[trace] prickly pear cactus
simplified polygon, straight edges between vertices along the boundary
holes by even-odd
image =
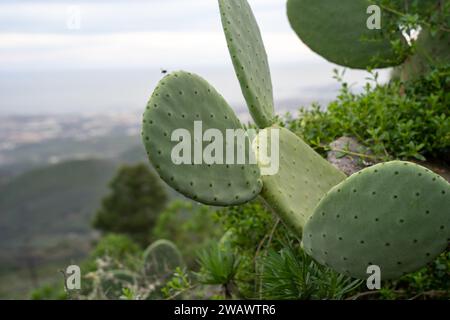
[[[334,63],[352,68],[363,69],[370,67],[376,67],[380,68],[398,65],[403,61],[405,57],[399,57],[391,45],[391,40],[401,40],[405,48],[407,44],[400,31],[391,38],[381,32],[383,28],[371,30],[367,27],[367,20],[370,16],[367,12],[367,8],[376,1],[358,0],[339,0],[338,4],[333,0],[289,0],[287,4],[287,11],[290,24],[302,41],[311,49],[326,59]],[[381,21],[388,18],[382,14]]]
[[[264,131],[267,131],[267,136],[271,144],[271,130],[279,130],[279,169],[277,174],[273,175],[262,176],[263,182],[263,189],[261,195],[266,201],[280,216],[286,224],[287,224],[300,235],[301,235],[306,222],[313,212],[316,205],[328,190],[345,179],[346,175],[325,160],[295,134],[284,128],[269,128],[261,131],[255,140],[254,148],[258,148],[258,139]]]
[[[191,155],[194,149],[207,150],[215,140],[205,138],[203,134],[208,129],[218,130],[225,138],[227,129],[242,129],[240,122],[225,100],[201,77],[185,72],[175,72],[162,79],[152,96],[144,113],[143,140],[151,161],[162,178],[176,190],[190,198],[207,204],[220,205],[242,204],[261,194],[266,201],[299,236],[303,235],[303,245],[306,251],[320,262],[354,277],[366,278],[367,265],[380,265],[383,279],[395,278],[421,267],[445,249],[450,238],[450,185],[432,172],[415,164],[397,161],[368,168],[348,178],[316,153],[298,137],[287,129],[271,127],[273,120],[273,95],[267,58],[256,21],[246,0],[219,0],[223,26],[237,76],[255,122],[263,128],[252,145],[258,157],[263,134],[270,138],[272,130],[279,130],[279,166],[274,174],[260,176],[266,165],[259,157],[259,166],[251,163],[248,152],[244,163],[239,165],[210,163]],[[288,0],[289,19],[299,35],[311,48],[331,61],[356,68],[388,66],[399,63],[386,39],[366,33],[367,1],[359,0],[341,0],[338,7],[332,0]],[[159,241],[148,248],[144,256],[146,277],[158,277],[182,263],[178,250],[168,241]],[[190,161],[177,163],[172,155],[184,141],[188,149],[179,148]],[[174,134],[180,129],[188,135],[187,141]],[[250,149],[250,139],[246,138],[244,149]],[[201,121],[200,130],[195,126]],[[336,16],[346,18],[332,19]],[[222,244],[228,241],[226,236]]]
[[[170,276],[176,268],[184,265],[183,260],[181,254],[175,244],[170,241],[161,239],[162,240],[158,240],[149,246],[145,251],[143,256],[144,262],[143,260],[144,273],[147,277],[162,279],[168,275]]]
[[[245,152],[244,164],[226,164],[222,156],[223,164],[208,163],[203,159],[203,155],[214,142],[218,142],[224,156],[226,152],[226,142],[221,143],[210,138],[204,139],[204,132],[210,129],[217,131],[225,138],[227,129],[242,129],[242,126],[232,109],[215,89],[199,76],[184,72],[175,72],[163,78],[158,85],[149,102],[144,115],[142,137],[149,157],[162,179],[177,191],[192,199],[207,204],[222,206],[240,204],[247,202],[258,195],[262,187],[259,169],[256,164],[250,164],[250,152]],[[235,143],[234,147],[236,156],[239,146],[248,151],[252,147],[247,136],[243,146]],[[186,163],[174,163],[173,152],[180,157],[187,156]],[[189,137],[173,136],[179,129],[186,131]],[[185,151],[177,150],[177,144],[186,146]]]
[[[219,0],[219,4],[222,23],[228,46],[236,74],[239,80],[242,91],[245,98],[251,114],[255,122],[259,127],[264,128],[270,126],[274,120],[274,107],[272,86],[272,82],[266,53],[257,22],[249,5],[246,0]]]
[[[305,228],[303,238],[304,249],[319,262],[333,268],[337,271],[358,278],[367,278],[367,266],[372,265],[379,265],[382,279],[396,278],[420,268],[434,259],[446,248],[450,240],[450,185],[441,177],[427,169],[412,163],[395,161],[377,165],[363,170],[333,188],[320,202]]]

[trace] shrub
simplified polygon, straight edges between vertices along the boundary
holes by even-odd
[[[450,147],[450,64],[445,67],[434,70],[426,76],[404,84],[396,81],[383,85],[366,85],[364,92],[357,94],[351,92],[347,84],[343,83],[337,99],[329,104],[327,110],[321,110],[319,106],[315,105],[309,110],[301,109],[298,119],[286,118],[286,125],[302,137],[311,145],[321,152],[327,149],[327,145],[338,137],[346,135],[354,136],[381,158],[398,158],[402,159],[415,158],[423,161],[427,157],[438,157]]]
[[[335,272],[330,269],[320,265],[301,250],[292,246],[287,246],[278,252],[274,251],[270,252],[263,262],[262,285],[262,294],[265,299],[291,300],[300,299],[343,299],[351,292],[358,288],[364,282],[359,280],[353,280],[349,277]]]
[[[223,231],[219,224],[214,223],[213,217],[215,211],[213,208],[203,205],[198,205],[192,202],[182,201],[174,201],[160,214],[153,229],[152,234],[153,238],[158,239],[169,239],[175,243],[180,250],[188,266],[194,267],[196,252],[204,247],[207,242],[219,238]]]
[[[156,174],[149,170],[147,166],[141,164],[133,166],[125,166],[121,168],[110,184],[111,193],[103,199],[101,208],[97,213],[94,220],[94,227],[105,232],[110,232],[123,234],[127,235],[142,246],[146,246],[150,241],[150,233],[160,212],[164,209],[167,201],[167,196],[164,188]]]

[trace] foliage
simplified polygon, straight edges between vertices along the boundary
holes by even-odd
[[[91,274],[91,278],[94,279],[90,295],[94,297],[119,299],[160,299],[164,296],[162,290],[170,279],[176,275],[177,271],[183,264],[182,258],[177,247],[171,242],[167,240],[157,240],[146,249],[142,255],[137,256],[137,254],[130,258],[121,261],[126,262],[127,260],[133,262],[132,264],[124,264],[107,256],[97,259],[97,269]],[[108,287],[112,288],[112,292],[106,292]]]
[[[61,285],[56,286],[56,285],[47,284],[36,289],[31,292],[31,300],[66,300],[68,297],[67,293],[66,293]]]
[[[406,297],[412,297],[425,299],[429,298],[434,299],[450,299],[450,251],[448,250],[441,254],[436,260],[420,270],[414,273],[408,274],[397,280],[384,283],[381,298],[392,299]]]
[[[262,294],[265,299],[337,299],[341,299],[361,285],[362,281],[357,280],[353,280],[349,277],[335,272],[317,263],[300,249],[288,245],[279,252],[271,250],[263,263],[264,266],[262,276]]]
[[[161,290],[163,296],[167,299],[172,299],[178,296],[182,293],[188,290],[192,287],[191,281],[188,274],[186,270],[179,267],[177,267],[172,277]]]
[[[135,256],[141,252],[139,246],[128,237],[123,235],[113,234],[109,234],[100,239],[100,240],[92,251],[90,255],[91,259],[95,259],[100,258],[104,256],[108,256],[113,259],[124,262],[131,256]]]
[[[196,252],[204,247],[207,241],[218,238],[223,231],[213,220],[214,210],[210,207],[202,205],[198,205],[192,202],[182,201],[173,201],[158,217],[154,228],[152,234],[155,239],[169,239],[175,243],[185,258],[187,265],[193,267],[195,263],[195,258]]]
[[[258,271],[258,259],[266,248],[270,247],[278,250],[282,248],[282,241],[289,232],[286,228],[281,227],[278,218],[273,215],[260,200],[255,200],[244,205],[227,207],[217,211],[216,218],[223,227],[227,231],[221,241],[222,244],[228,245],[240,256],[240,263],[238,272],[236,276],[236,283],[238,287],[239,294],[243,297],[250,298],[254,298],[258,297],[259,279],[257,275]]]
[[[135,293],[129,288],[123,288],[122,291],[122,295],[120,297],[121,300],[137,300],[137,297]]]
[[[232,252],[228,246],[222,247],[217,243],[212,243],[209,247],[199,252],[198,257],[198,262],[201,267],[201,269],[198,276],[200,283],[212,285],[223,285],[225,286],[231,283],[235,278],[239,266],[240,260],[238,256]]]
[[[62,236],[73,233],[83,236],[90,232],[90,218],[92,213],[96,208],[105,191],[105,186],[116,170],[116,166],[113,162],[106,160],[78,160],[74,161],[68,161],[31,170],[17,177],[1,188],[0,197],[0,241],[5,247],[5,252],[7,247],[13,248],[20,244],[33,243],[33,247],[42,246],[49,243],[61,242]],[[80,248],[70,248],[72,252],[76,252]],[[3,259],[1,265],[6,266]]]
[[[342,83],[342,87],[336,100],[330,103],[325,111],[315,104],[311,110],[301,109],[298,119],[286,118],[286,126],[293,130],[319,151],[325,151],[329,143],[338,137],[345,135],[354,136],[381,158],[415,158],[421,160],[429,156],[437,156],[450,146],[450,97],[448,93],[450,85],[450,64],[447,67],[435,70],[426,76],[415,81],[405,84],[398,82],[392,82],[386,85],[367,85],[362,93],[352,93],[347,83]]]
[[[155,224],[159,213],[164,209],[167,199],[166,193],[157,176],[144,165],[141,164],[133,166],[125,166],[121,168],[110,184],[111,193],[103,199],[102,206],[95,216],[94,227],[102,231],[107,232],[119,233],[127,235],[142,246],[148,244],[150,239],[150,233]]]
[[[434,33],[441,31],[450,32],[449,26],[450,10],[450,3],[447,1],[435,1],[413,0],[402,1],[382,0],[378,0],[377,2],[385,13],[393,19],[386,19],[387,24],[385,28],[390,29],[394,29],[400,26],[405,33],[409,35],[420,28],[425,28]]]
[[[136,243],[127,236],[114,234],[108,234],[102,238],[91,252],[88,259],[83,264],[83,270],[85,273],[97,270],[98,261],[107,258],[110,265],[109,269],[123,268],[132,269],[134,270],[140,262],[139,257],[142,251],[137,243]]]
[[[232,232],[233,236],[231,240],[231,245],[238,247],[242,250],[249,250],[254,252],[263,238],[269,233],[276,220],[272,213],[259,201],[257,200],[243,205],[227,207],[216,212],[216,220],[222,224],[224,229]]]

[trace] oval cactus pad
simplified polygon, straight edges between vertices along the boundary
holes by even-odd
[[[380,266],[382,280],[396,278],[420,268],[432,261],[446,248],[450,238],[450,184],[441,177],[426,168],[407,162],[395,161],[377,165],[360,171],[333,188],[319,204],[305,228],[303,243],[305,250],[319,262],[350,276],[363,279],[368,277],[367,268],[370,264]]]
[[[251,163],[251,149],[249,138],[245,135],[241,135],[243,143],[238,143],[238,139],[227,139],[228,131],[239,130],[243,131],[242,126],[231,108],[217,91],[199,76],[184,72],[175,72],[163,78],[153,93],[143,117],[143,128],[142,137],[150,160],[163,180],[179,192],[192,199],[206,204],[217,205],[232,205],[244,203],[252,199],[258,195],[262,186],[258,165]],[[234,151],[234,161],[226,161],[229,155],[233,156]],[[237,150],[240,146],[243,150]]]
[[[258,135],[259,138],[264,131],[268,132],[267,137],[272,137],[270,131],[275,130],[279,130],[279,165],[278,172],[273,175],[263,175],[263,189],[261,194],[266,201],[292,229],[296,231],[301,235],[303,228],[317,204],[327,191],[345,179],[346,175],[329,163],[324,159],[296,135],[287,129],[283,128],[269,128],[261,131]],[[271,139],[269,144],[273,143]]]
[[[401,33],[397,33],[390,39],[387,34],[383,33],[383,23],[388,17],[382,14],[380,10],[380,29],[368,29],[368,20],[371,16],[367,9],[373,2],[365,0],[311,0],[289,0],[287,6],[288,18],[291,26],[303,42],[312,50],[331,62],[352,68],[363,69],[370,67],[382,68],[400,64],[404,59],[397,54],[393,48],[390,40],[399,40],[406,46],[406,42]]]
[[[180,252],[176,245],[172,242],[164,239],[160,239],[151,244],[144,252],[143,257],[143,267],[145,275],[149,277],[162,278],[168,274],[172,274],[177,267],[183,267],[184,263]]]
[[[242,91],[252,116],[256,124],[262,128],[268,127],[273,123],[274,117],[274,106],[271,76],[268,64],[267,56],[261,36],[260,31],[250,6],[246,0],[219,0],[222,23],[228,46],[236,74],[239,80]]]

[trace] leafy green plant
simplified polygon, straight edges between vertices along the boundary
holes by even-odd
[[[148,245],[150,238],[150,234],[159,213],[164,209],[167,199],[166,191],[156,175],[143,164],[132,166],[125,166],[121,168],[110,184],[111,193],[103,199],[101,208],[97,212],[93,223],[94,227],[104,232],[118,233],[127,235],[142,246]]]
[[[95,259],[107,256],[118,261],[125,263],[131,257],[135,256],[141,252],[139,245],[134,242],[128,237],[123,235],[113,234],[108,234],[101,238],[92,251],[90,255],[90,259]]]
[[[280,250],[283,246],[282,241],[291,233],[279,223],[279,218],[273,214],[267,206],[260,200],[255,200],[244,205],[227,207],[217,211],[216,216],[217,221],[222,225],[226,232],[219,242],[219,245],[229,246],[233,252],[239,256],[240,260],[239,268],[235,278],[235,283],[240,296],[251,299],[259,298],[260,284],[258,274],[260,257],[264,256],[267,250],[271,248],[275,250]]]
[[[359,280],[354,280],[342,274],[337,273],[326,267],[322,266],[317,263],[300,249],[288,245],[285,248],[278,252],[272,250],[263,261],[262,285],[262,296],[266,299],[286,300],[311,299],[342,299],[355,290],[363,283]]]
[[[185,292],[192,289],[193,285],[192,286],[191,280],[186,270],[179,267],[177,267],[172,277],[165,285],[161,290],[163,296],[167,299],[174,299],[181,296]]]
[[[412,158],[423,160],[427,157],[438,157],[450,147],[450,97],[448,93],[450,82],[450,66],[439,68],[423,77],[405,84],[395,81],[385,85],[377,85],[373,87],[368,84],[362,93],[352,93],[348,85],[344,82],[337,99],[329,104],[326,110],[321,110],[317,104],[311,109],[301,109],[297,119],[286,119],[285,125],[302,137],[319,152],[328,151],[328,144],[337,138],[345,135],[355,137],[374,152],[378,159],[407,159]]]
[[[30,295],[31,300],[64,300],[68,299],[69,295],[65,292],[63,287],[58,284],[59,285],[55,285],[49,284],[40,287],[32,291]]]
[[[232,294],[231,289],[232,286],[239,268],[240,258],[227,247],[224,248],[217,243],[212,243],[208,248],[199,252],[198,257],[198,262],[201,268],[197,275],[200,283],[210,285],[220,285],[224,288],[224,293],[227,298],[231,298]]]
[[[450,299],[450,251],[448,250],[443,253],[434,261],[418,271],[404,276],[397,280],[386,282],[383,285],[383,293],[389,292],[391,296],[385,298],[407,297],[417,299]]]
[[[214,218],[215,212],[214,208],[186,201],[174,201],[159,215],[152,233],[153,238],[158,239],[170,239],[179,249],[184,258],[187,265],[191,267],[195,265],[195,258],[196,252],[204,247],[207,243],[213,239],[218,239],[223,232],[222,228],[215,223]]]

